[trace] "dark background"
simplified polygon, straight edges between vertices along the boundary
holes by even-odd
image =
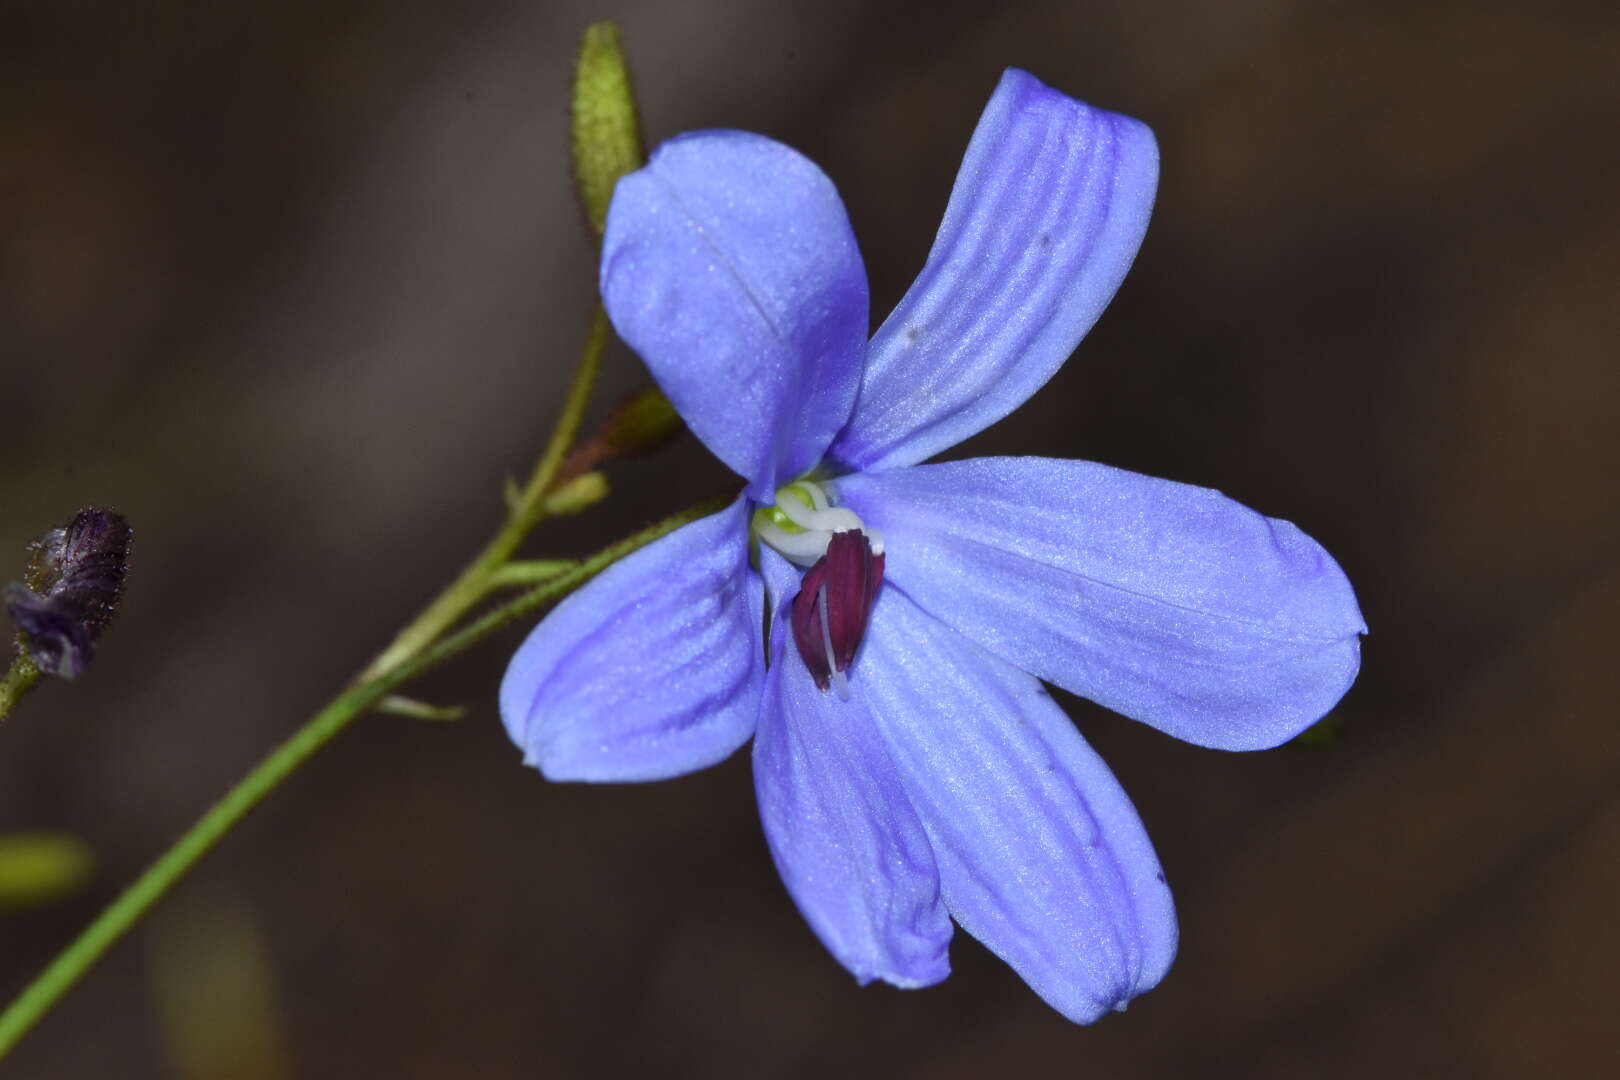
[[[1585,1076],[1615,1051],[1620,892],[1620,594],[1616,342],[1620,337],[1620,19],[1614,4],[1112,4],[300,3],[4,4],[0,29],[0,578],[20,576],[24,542],[86,502],[117,505],[137,527],[127,607],[83,681],[42,687],[0,730],[0,832],[60,829],[95,848],[97,874],[72,898],[0,917],[0,994],[17,988],[222,790],[341,685],[498,524],[502,474],[526,472],[546,435],[585,325],[595,268],[567,183],[565,107],[572,48],[588,20],[618,17],[636,70],[649,140],[706,125],[755,129],[800,147],[838,182],[861,240],[881,317],[920,266],[976,115],[1005,64],[1153,125],[1164,155],[1158,211],[1134,272],[1076,358],[1026,408],[956,452],[1084,457],[1212,486],[1303,527],[1335,553],[1356,584],[1372,631],[1336,749],[1231,755],[1188,747],[1079,701],[1071,712],[1135,797],[1179,896],[1184,944],[1164,986],[1092,1029],[1069,1026],[964,934],[948,982],[924,992],[860,989],[819,947],[779,885],[759,834],[746,753],[700,776],[637,787],[552,786],[521,766],[493,707],[510,634],[428,679],[420,696],[472,707],[462,723],[366,717],[281,790],[64,1000],[0,1069],[5,1077],[1096,1076]],[[610,502],[538,535],[535,554],[579,554],[711,492],[726,474],[692,441],[615,472]],[[636,359],[614,347],[603,399],[641,380]]]

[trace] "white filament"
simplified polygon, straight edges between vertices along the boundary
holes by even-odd
[[[827,587],[824,583],[818,590],[817,601],[820,618],[822,643],[826,654],[831,684],[840,699],[847,701],[850,696],[847,678],[844,673],[837,667],[830,636],[827,591]]]

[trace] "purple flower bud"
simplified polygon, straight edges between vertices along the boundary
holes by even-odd
[[[828,543],[826,554],[805,573],[800,590],[793,602],[791,619],[798,650],[819,689],[826,691],[836,678],[842,696],[847,696],[842,675],[852,663],[866,629],[883,574],[884,555],[874,555],[868,537],[858,529],[835,532]]]
[[[11,583],[3,590],[7,613],[22,632],[27,653],[43,673],[71,679],[81,673],[92,657],[94,640],[114,616],[126,576],[131,530],[126,520],[117,513],[89,508],[80,511],[66,527],[52,530],[34,542],[25,583]]]

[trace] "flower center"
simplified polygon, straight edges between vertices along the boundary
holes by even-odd
[[[884,565],[884,544],[880,532],[867,527],[851,509],[833,506],[825,488],[815,481],[800,480],[777,490],[775,506],[758,508],[751,523],[756,536],[796,565],[808,568],[791,606],[791,620],[797,649],[818,687],[824,691],[832,687],[845,700],[849,695],[846,671],[853,662],[882,581]]]
[[[824,484],[809,480],[800,480],[777,489],[775,505],[761,507],[755,511],[752,520],[753,531],[760,539],[797,566],[809,569],[826,554],[831,537],[837,532],[856,531],[865,536],[875,556],[881,556],[884,550],[883,539],[877,530],[867,527],[851,509],[833,506]]]

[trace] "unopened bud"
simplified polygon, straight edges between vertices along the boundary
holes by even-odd
[[[20,631],[29,657],[42,672],[69,680],[82,672],[92,658],[94,642],[115,614],[126,578],[131,531],[127,521],[118,513],[89,508],[80,511],[65,527],[52,530],[31,544],[31,558],[24,582],[6,585],[4,595],[7,612]]]
[[[590,228],[598,238],[603,234],[606,215],[617,179],[641,166],[644,162],[635,102],[616,24],[601,21],[588,27],[582,38],[576,64],[571,110],[574,171],[577,189]]]

